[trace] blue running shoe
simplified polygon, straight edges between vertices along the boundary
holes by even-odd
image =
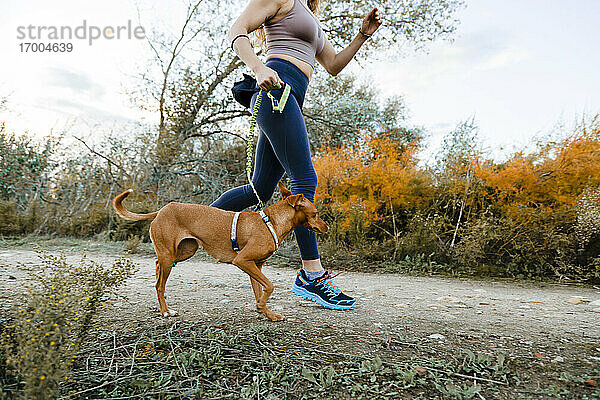
[[[323,276],[312,281],[308,280],[303,270],[301,268],[297,273],[296,281],[292,286],[291,291],[305,299],[313,301],[327,308],[339,310],[344,310],[352,308],[357,300],[344,294],[332,281],[333,277],[326,270]]]

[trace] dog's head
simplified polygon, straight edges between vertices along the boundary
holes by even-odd
[[[300,225],[305,227],[318,233],[323,233],[327,232],[328,228],[327,224],[318,216],[318,211],[312,202],[305,198],[302,194],[294,195],[279,181],[279,187],[282,197],[289,205],[295,209],[296,213],[296,217]]]

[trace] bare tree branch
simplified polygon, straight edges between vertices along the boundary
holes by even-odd
[[[75,136],[73,136],[76,140],[80,141],[90,152],[104,159],[110,164],[116,167],[129,179],[131,179],[131,177],[123,167],[112,160],[106,156],[98,152],[93,149],[82,139]]]
[[[203,0],[198,0],[190,12],[189,10],[187,16],[181,31],[181,33],[179,38],[172,50],[170,59],[166,69],[163,70],[163,76],[164,74],[159,102],[160,119],[159,128],[160,135],[164,134],[165,121],[164,110],[165,96],[167,88],[169,75],[171,69],[175,60],[189,40],[184,43],[181,47],[179,47],[185,37],[188,24],[192,21],[194,15],[198,7]],[[197,35],[198,31],[192,36],[194,37]]]

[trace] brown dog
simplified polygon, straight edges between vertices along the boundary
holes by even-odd
[[[156,267],[156,288],[161,314],[166,317],[178,315],[175,311],[168,309],[164,297],[166,282],[174,263],[188,259],[194,255],[200,245],[213,257],[220,262],[231,263],[237,266],[249,275],[257,304],[257,311],[274,321],[283,319],[281,315],[274,313],[267,308],[266,304],[275,287],[261,271],[262,264],[276,251],[275,239],[258,212],[242,212],[239,217],[237,229],[237,239],[240,250],[237,254],[233,251],[230,236],[234,213],[205,205],[171,202],[156,212],[145,214],[136,214],[125,209],[121,202],[133,191],[129,189],[113,199],[113,207],[120,216],[129,220],[153,220],[150,225],[150,236],[157,256]],[[328,229],[326,223],[319,218],[315,206],[301,194],[294,195],[279,182],[279,187],[283,200],[265,209],[265,213],[269,216],[280,244],[296,226],[303,226],[318,233],[325,233]]]

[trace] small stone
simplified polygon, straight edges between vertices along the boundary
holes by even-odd
[[[575,305],[581,304],[583,301],[584,300],[580,297],[571,297],[568,301],[568,303]]]
[[[600,308],[596,308],[596,309],[591,310],[598,313],[600,313]]]
[[[596,307],[600,306],[600,299],[598,300],[592,301],[590,304],[590,306],[594,306]]]
[[[432,308],[445,308],[445,306],[440,304],[428,304],[427,307]]]
[[[220,303],[224,304],[227,303],[231,302],[231,300],[227,299],[224,299],[220,300]]]
[[[428,338],[438,340],[444,340],[447,338],[443,335],[438,333],[436,333],[428,336]]]
[[[551,360],[554,363],[559,363],[564,362],[564,358],[560,356],[558,356]]]
[[[442,301],[452,303],[458,303],[461,301],[457,298],[452,296],[444,296],[436,299],[436,301]]]

